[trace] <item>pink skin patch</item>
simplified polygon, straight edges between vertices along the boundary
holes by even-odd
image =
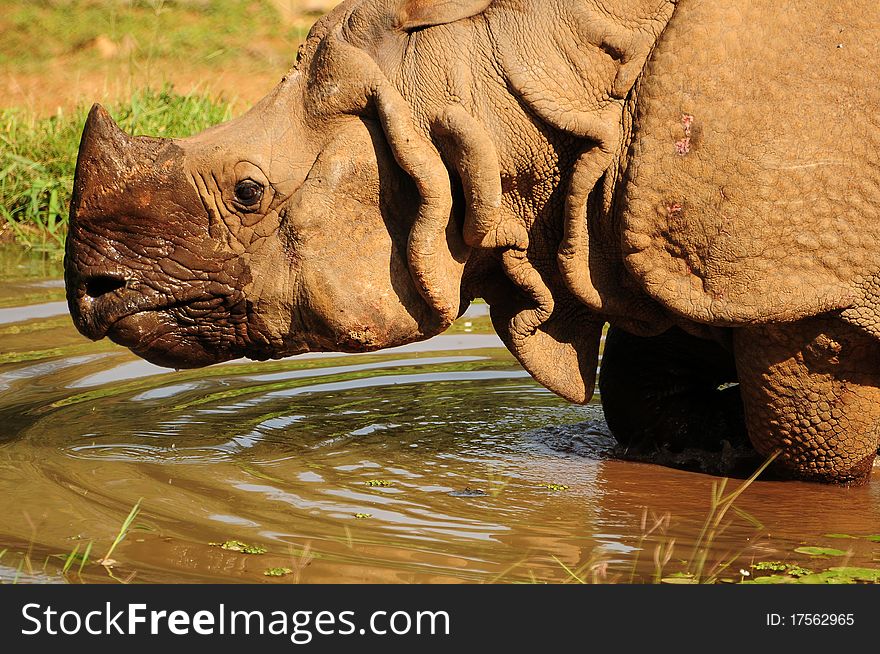
[[[682,114],[682,118],[681,121],[686,135],[689,136],[690,134],[691,128],[694,118],[691,114]]]
[[[683,156],[690,152],[690,137],[686,137],[676,142],[676,151],[678,155]]]
[[[684,137],[675,143],[677,155],[682,156],[686,155],[690,152],[691,140],[691,130],[694,118],[691,114],[682,114],[681,122],[684,133]]]

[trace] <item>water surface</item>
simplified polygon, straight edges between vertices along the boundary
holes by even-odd
[[[371,355],[316,355],[263,363],[239,361],[199,370],[177,372],[152,366],[108,342],[91,343],[75,332],[64,309],[58,262],[5,249],[0,255],[0,553],[0,581],[353,583],[646,581],[694,570],[705,553],[704,576],[740,581],[755,561],[783,560],[821,569],[834,565],[877,565],[880,544],[863,537],[880,533],[880,479],[862,488],[843,489],[796,482],[758,481],[745,492],[710,541],[701,534],[719,476],[618,459],[598,405],[572,406],[535,384],[486,328],[478,308],[457,323],[454,333],[422,344]],[[130,511],[140,501],[141,511],[108,568],[93,563],[106,553]],[[834,547],[846,553],[819,561],[793,551],[803,545]],[[266,554],[249,555],[216,546],[232,539],[264,547]],[[66,555],[91,547],[89,562],[63,570]],[[271,567],[289,568],[292,574],[272,579],[263,573]]]

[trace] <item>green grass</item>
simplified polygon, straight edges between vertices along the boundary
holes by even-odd
[[[130,531],[135,520],[140,512],[140,506],[143,498],[141,498],[133,507],[126,518],[123,522],[111,546],[99,563],[107,567],[112,567],[113,563],[112,556],[117,546],[123,541]]]
[[[69,114],[60,112],[48,118],[38,118],[18,109],[0,109],[0,233],[11,233],[17,241],[28,246],[60,249],[63,245],[78,144],[88,108],[84,106]],[[169,86],[161,90],[146,89],[136,92],[129,101],[109,108],[112,115],[128,133],[170,137],[183,137],[230,118],[233,110],[228,102],[195,94],[183,95],[175,93]]]
[[[135,577],[136,572],[132,572],[127,578],[120,578],[115,575],[114,568],[119,563],[111,558],[119,545],[132,531],[153,531],[150,527],[140,524],[136,525],[135,521],[140,514],[142,497],[131,509],[121,525],[112,543],[104,556],[96,559],[92,556],[95,543],[94,539],[77,543],[72,550],[66,553],[48,554],[43,561],[42,566],[38,566],[33,559],[36,531],[34,526],[34,535],[25,550],[0,549],[0,561],[8,554],[19,557],[18,563],[12,584],[18,583],[23,573],[30,577],[40,574],[41,578],[54,581],[58,578],[69,583],[86,581],[83,576],[84,571],[91,573],[101,570],[116,582],[127,583]],[[82,536],[75,536],[68,540],[78,540]],[[8,562],[5,567],[10,568],[15,564]],[[0,578],[0,584],[4,583]]]
[[[167,58],[189,63],[211,62],[220,65],[227,63],[247,63],[284,65],[292,62],[297,42],[302,39],[320,11],[283,12],[280,8],[302,4],[261,0],[0,0],[0,65],[14,66],[23,71],[39,71],[41,65],[52,59],[66,57],[75,60],[78,68],[100,68],[107,60],[122,59],[136,67],[148,67]]]
[[[92,99],[101,99],[126,131],[161,136],[186,136],[230,117],[234,105],[238,111],[268,92],[294,60],[297,47],[318,15],[337,3],[329,0],[0,0],[0,86],[12,90],[0,100],[0,241],[13,239],[27,246],[59,252],[64,237],[76,152],[83,123]],[[174,81],[186,94],[173,93],[167,82]],[[216,98],[221,93],[231,100]]]

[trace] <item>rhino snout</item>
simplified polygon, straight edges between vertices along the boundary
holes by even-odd
[[[66,282],[69,308],[75,325],[79,331],[92,340],[99,340],[105,336],[113,321],[112,312],[108,311],[114,299],[133,282],[120,273],[96,272],[83,273],[71,271]]]

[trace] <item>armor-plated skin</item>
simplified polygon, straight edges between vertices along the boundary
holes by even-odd
[[[620,367],[601,381],[610,426],[624,443],[655,438],[674,446],[691,443],[697,430],[654,418],[662,408],[665,359],[688,349],[687,339],[704,339],[682,372],[704,364],[699,391],[685,380],[676,386],[675,415],[686,421],[688,402],[700,402],[717,382],[739,382],[749,438],[761,454],[779,452],[777,467],[792,477],[855,484],[868,480],[878,441],[878,304],[880,180],[880,85],[880,8],[874,0],[774,3],[769,0],[448,0],[348,0],[316,24],[287,77],[247,115],[188,139],[169,141],[124,135],[99,106],[89,115],[78,162],[66,267],[70,308],[79,329],[94,339],[105,335],[163,366],[199,366],[240,356],[273,359],[312,350],[367,351],[427,338],[444,330],[477,295],[487,298],[496,330],[525,368],[540,382],[573,402],[591,399],[603,323],[629,334],[608,343],[640,354],[610,351],[605,359]],[[634,339],[652,339],[674,328],[674,346],[654,353]],[[717,405],[735,416],[718,423],[742,425],[742,414],[728,387]],[[634,385],[625,379],[643,372],[652,376]],[[700,424],[712,422],[701,406]]]

